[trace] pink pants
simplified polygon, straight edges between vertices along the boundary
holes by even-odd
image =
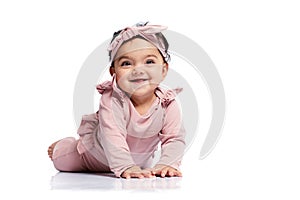
[[[77,139],[71,137],[67,137],[59,141],[55,146],[53,152],[52,160],[54,165],[57,170],[67,172],[110,172],[110,171],[109,167],[105,165],[100,162],[95,158],[87,151],[83,153],[79,154],[78,150],[77,149],[78,141],[80,140],[75,140]]]

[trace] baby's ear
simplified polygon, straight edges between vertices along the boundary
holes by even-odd
[[[168,64],[166,61],[163,65],[162,74],[164,79],[166,77],[168,70]]]
[[[111,65],[109,71],[111,76],[113,76],[113,75],[115,72],[115,68],[112,66]]]

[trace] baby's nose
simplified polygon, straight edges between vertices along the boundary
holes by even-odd
[[[132,74],[135,76],[143,75],[144,73],[143,69],[140,67],[136,67],[132,70]]]

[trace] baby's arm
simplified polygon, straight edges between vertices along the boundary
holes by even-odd
[[[99,115],[99,131],[97,136],[106,156],[110,169],[117,177],[121,177],[125,171],[132,167],[136,165],[131,155],[129,147],[126,140],[127,133],[126,128],[126,124],[122,108],[118,102],[109,95],[103,94],[100,102]]]
[[[184,153],[185,147],[185,132],[182,121],[180,109],[176,101],[172,101],[166,109],[165,119],[162,131],[159,135],[161,142],[161,148],[162,150],[160,159],[154,167],[153,171],[156,175],[160,175],[161,177],[168,176],[182,176],[181,171],[180,173],[179,168]]]

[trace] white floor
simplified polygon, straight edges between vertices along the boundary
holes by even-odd
[[[117,178],[112,174],[95,174],[73,173],[64,173],[60,172],[51,177],[51,183],[50,181],[51,190],[100,190],[98,191],[105,190],[121,190],[144,191],[155,191],[171,189],[181,189],[181,184],[182,178],[177,177],[167,178],[161,178],[159,177],[147,179],[131,179],[129,180],[125,179]]]

